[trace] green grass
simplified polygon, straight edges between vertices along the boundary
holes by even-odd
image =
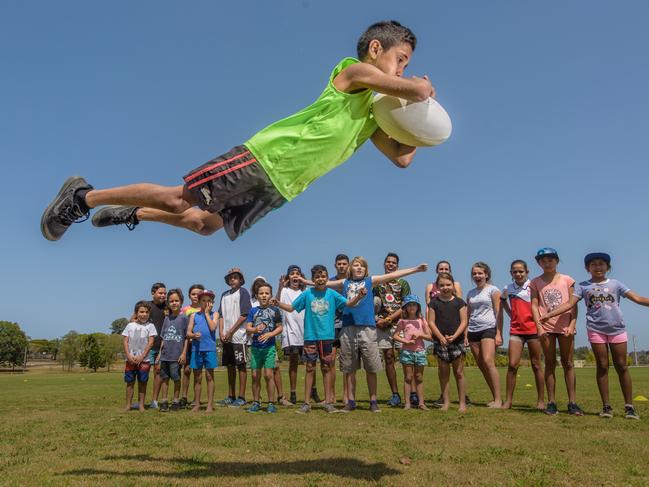
[[[624,420],[623,405],[615,373],[611,371],[611,394],[616,415],[611,421],[596,417],[601,406],[592,369],[578,369],[578,400],[588,415],[577,419],[565,414],[565,390],[561,381],[558,393],[561,414],[551,418],[532,410],[535,393],[523,385],[534,382],[529,368],[521,368],[514,410],[505,411],[474,407],[462,416],[455,408],[448,412],[392,410],[383,406],[381,415],[362,410],[349,414],[328,415],[317,409],[304,417],[282,406],[277,414],[250,414],[230,408],[220,408],[213,414],[182,412],[163,414],[156,411],[122,413],[124,390],[121,373],[84,373],[32,372],[25,374],[0,374],[0,485],[113,485],[117,486],[166,485],[423,485],[503,485],[520,486],[543,485],[649,485],[649,402],[636,402],[642,421]],[[488,390],[477,369],[467,369],[468,390],[475,403],[488,401]],[[635,393],[649,396],[649,369],[632,369]],[[425,381],[427,400],[438,397],[436,369],[426,368]],[[225,373],[217,371],[217,398],[224,397]],[[364,378],[359,375],[360,408],[367,408]],[[384,375],[380,383],[380,400],[388,399]],[[301,397],[303,368],[301,368],[297,397]]]

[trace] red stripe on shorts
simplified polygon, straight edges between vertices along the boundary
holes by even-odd
[[[226,170],[197,181],[192,184],[187,186],[188,189],[192,189],[205,183],[212,180],[225,175],[229,173],[257,162],[255,158],[232,167]]]
[[[250,154],[250,151],[246,151],[244,152],[224,161],[219,162],[212,165],[204,168],[201,170],[196,172],[189,175],[184,178],[185,182],[187,183],[191,180],[196,178],[203,174],[223,165],[224,165]]]

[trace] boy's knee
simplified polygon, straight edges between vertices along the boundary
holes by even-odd
[[[534,372],[539,372],[537,371],[541,370],[541,365],[539,360],[532,360],[531,363],[531,367]]]
[[[310,373],[313,373],[315,370],[315,366],[316,366],[315,362],[306,362],[306,371]]]
[[[508,367],[508,373],[512,374],[516,374],[518,370],[518,365],[513,364],[509,364]]]
[[[561,364],[564,370],[568,371],[573,369],[574,367],[573,361],[571,360],[566,360],[562,359],[561,362]]]

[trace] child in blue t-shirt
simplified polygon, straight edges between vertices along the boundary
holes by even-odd
[[[325,390],[325,411],[329,413],[337,412],[333,402],[334,395],[332,378],[335,371],[333,365],[335,361],[335,350],[333,346],[335,335],[335,320],[336,312],[348,307],[354,307],[367,293],[366,289],[361,290],[354,298],[348,301],[339,293],[327,287],[328,277],[328,271],[324,265],[315,265],[311,270],[314,287],[307,289],[294,300],[291,305],[274,301],[281,309],[287,312],[300,311],[305,310],[304,325],[304,336],[303,359],[306,364],[305,387],[305,402],[297,412],[301,414],[308,413],[310,409],[311,393],[315,378],[315,364],[319,357],[324,378]]]
[[[611,418],[614,413],[609,401],[608,375],[609,355],[610,350],[614,366],[618,375],[625,402],[625,418],[630,419],[640,419],[632,404],[632,383],[627,364],[627,335],[623,317],[619,306],[620,298],[625,297],[640,305],[649,306],[649,298],[640,296],[619,281],[607,278],[607,274],[611,267],[609,254],[599,252],[586,255],[584,261],[586,270],[591,274],[591,279],[580,283],[576,286],[569,301],[540,318],[544,322],[571,309],[582,298],[586,306],[586,319],[587,333],[596,361],[596,375],[603,406],[600,417]]]
[[[251,359],[253,404],[247,411],[253,413],[261,410],[260,396],[262,368],[266,383],[268,396],[267,413],[273,413],[277,411],[273,400],[275,393],[274,373],[276,357],[275,339],[283,330],[281,315],[277,307],[269,305],[272,297],[272,286],[264,282],[258,286],[256,295],[259,305],[254,307],[249,311],[246,322],[246,330],[249,336],[252,336]]]
[[[192,341],[191,367],[194,371],[194,390],[195,404],[191,411],[196,412],[200,411],[200,403],[202,384],[202,369],[205,367],[208,397],[206,412],[213,412],[214,384],[214,370],[217,366],[216,339],[217,322],[213,318],[212,310],[215,297],[214,291],[204,290],[199,295],[199,301],[200,311],[190,315],[187,335]]]

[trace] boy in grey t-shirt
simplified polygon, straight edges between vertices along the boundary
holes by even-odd
[[[161,390],[162,400],[160,406],[160,411],[165,412],[169,410],[168,399],[168,387],[169,379],[174,380],[174,391],[171,409],[175,411],[180,409],[179,400],[181,385],[181,368],[185,361],[188,344],[187,331],[189,319],[185,313],[179,313],[183,300],[182,291],[178,289],[173,289],[168,292],[167,301],[170,311],[169,315],[165,317],[161,332],[162,343],[159,356],[156,362],[156,368],[159,372],[161,383]]]

